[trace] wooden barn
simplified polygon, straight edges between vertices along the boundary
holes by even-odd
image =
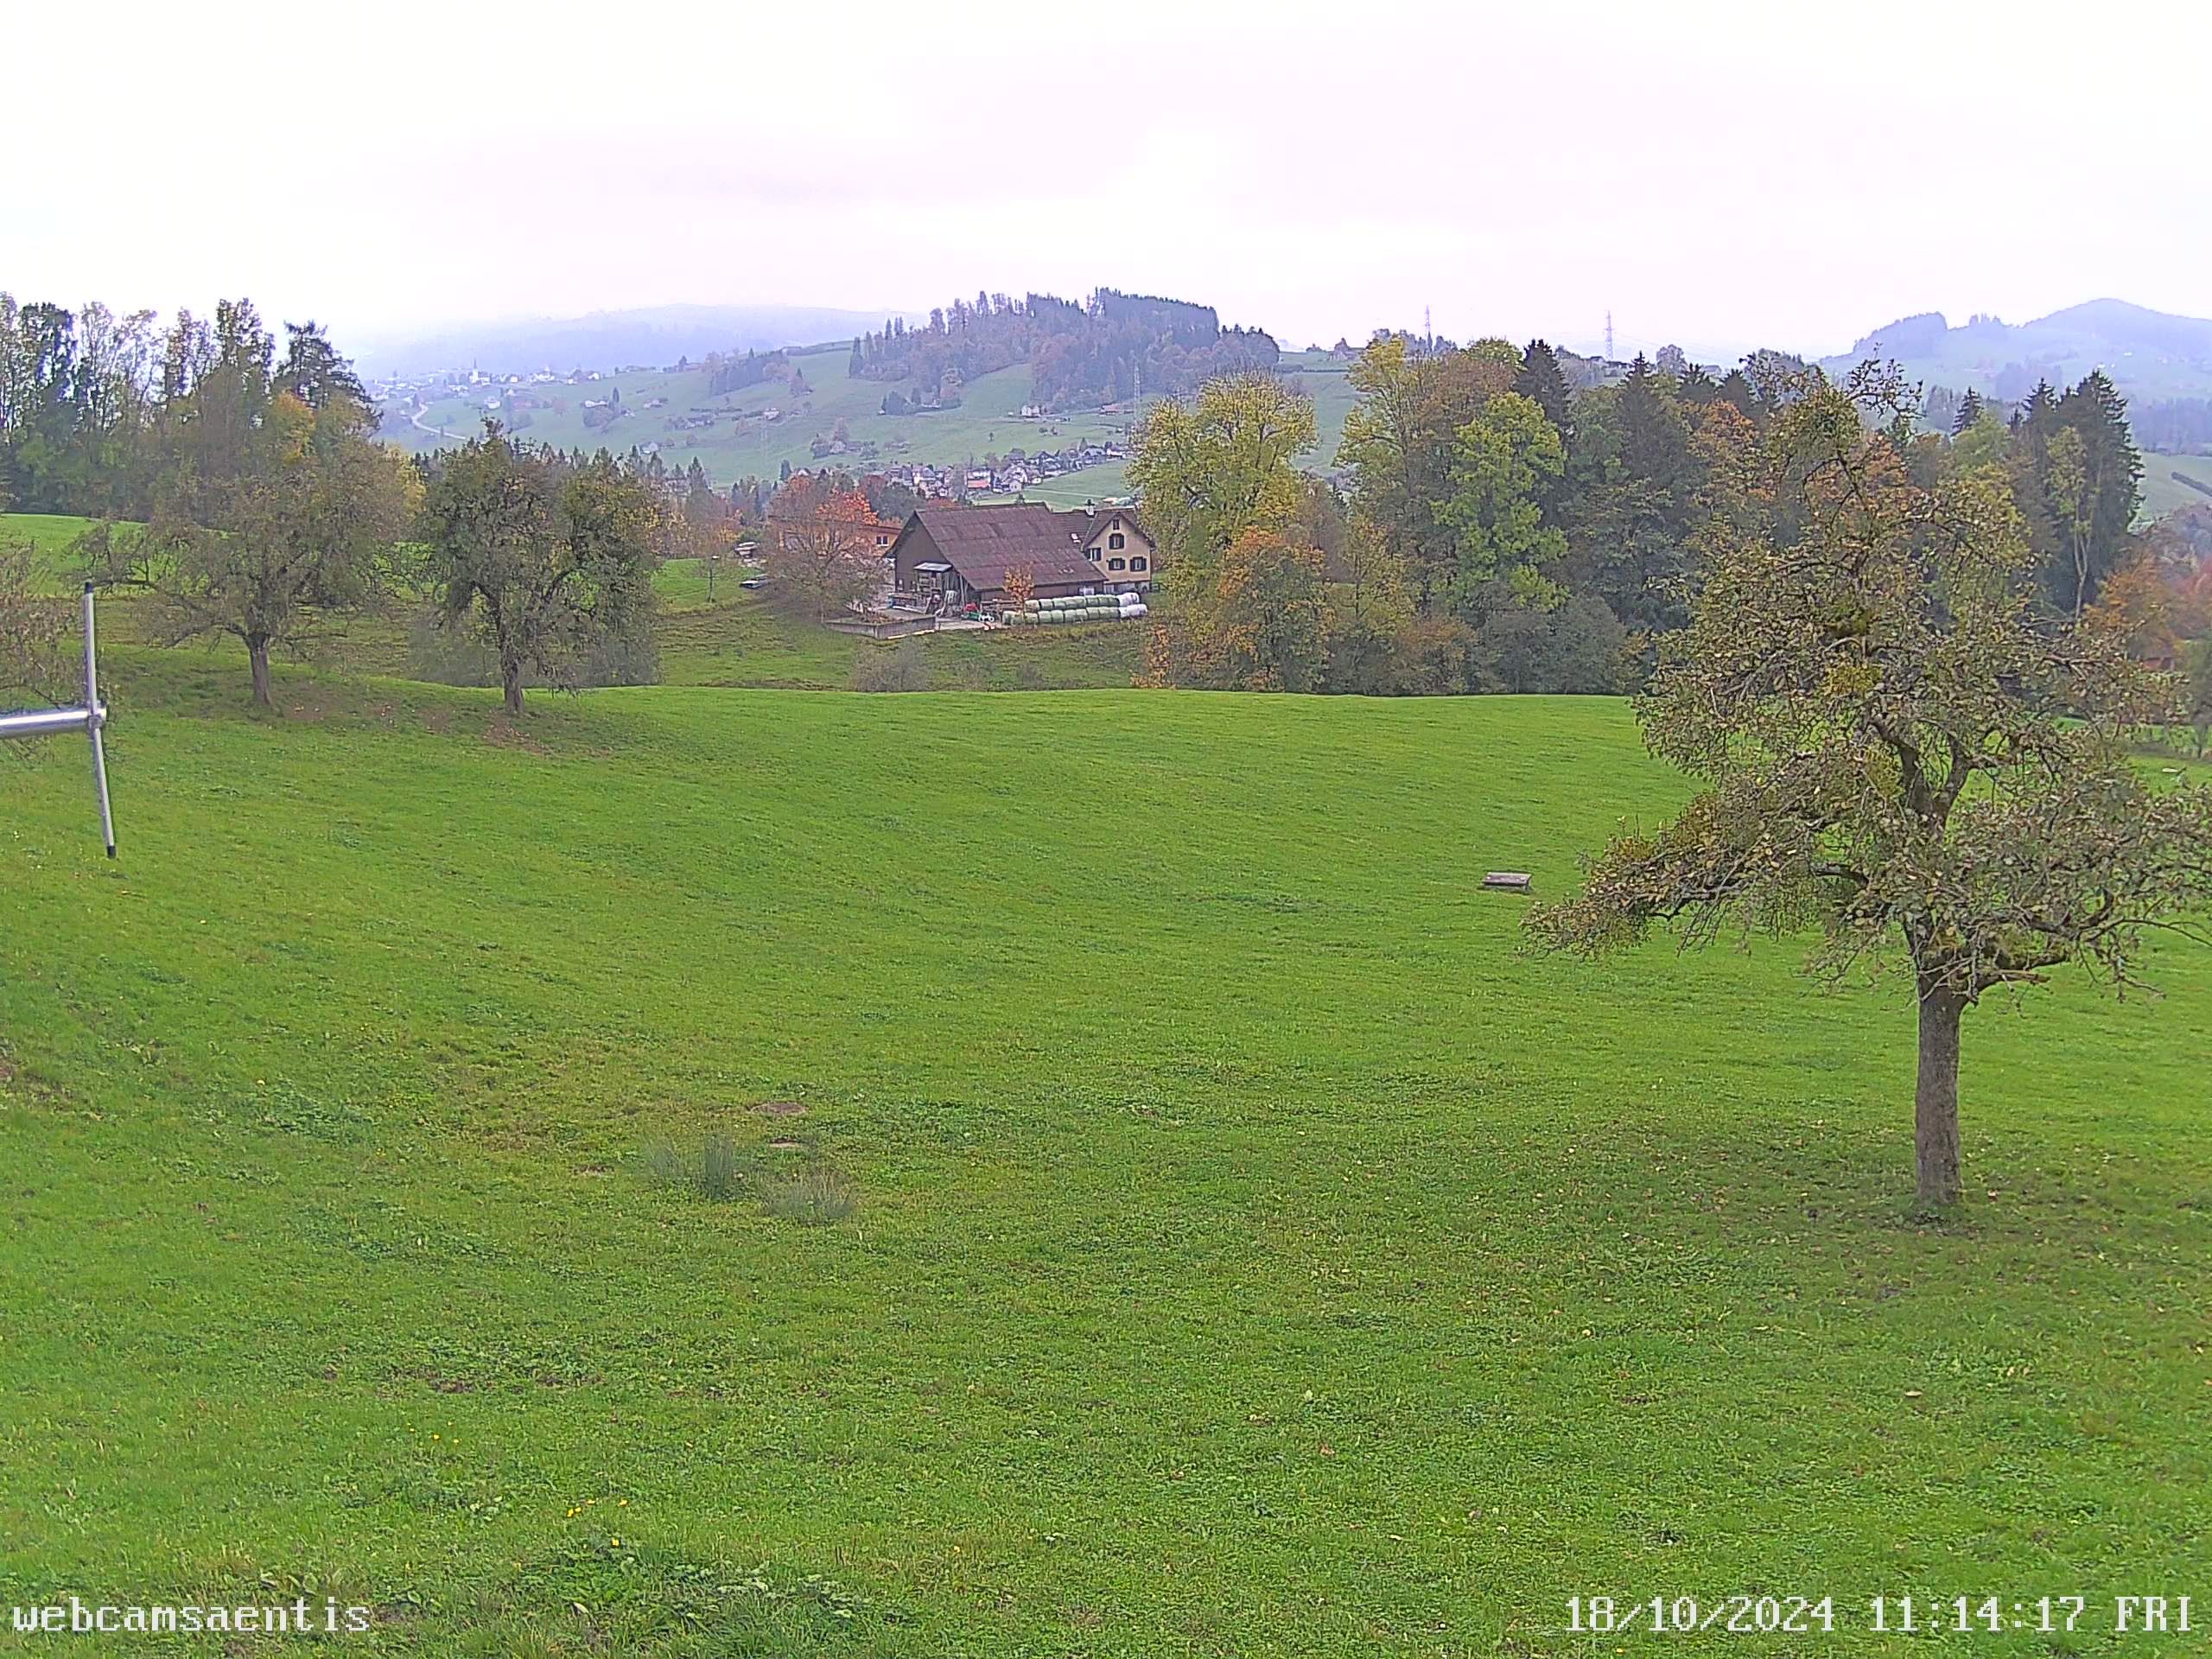
[[[1100,571],[1085,555],[1085,540],[1069,522],[1072,517],[1044,505],[1018,503],[981,506],[930,503],[912,512],[891,547],[896,593],[926,607],[938,600],[948,611],[974,606],[988,613],[1009,604],[1007,580],[1013,572],[1027,571],[1035,598],[1058,597],[1107,591]]]

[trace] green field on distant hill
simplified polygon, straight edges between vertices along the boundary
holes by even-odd
[[[567,402],[566,413],[538,409],[518,435],[561,447],[626,448],[658,442],[665,462],[681,469],[696,457],[718,486],[751,474],[773,481],[784,462],[798,469],[825,464],[810,448],[816,435],[828,436],[844,421],[852,453],[827,462],[855,467],[906,463],[963,464],[990,454],[1061,448],[1078,440],[1126,437],[1133,419],[1089,415],[1024,420],[1018,413],[1030,395],[1031,371],[1022,365],[981,378],[967,387],[958,409],[899,416],[880,414],[880,404],[893,384],[847,377],[848,348],[841,346],[794,358],[810,389],[795,401],[781,380],[710,397],[703,371],[615,375],[599,382],[531,388],[534,395]],[[479,403],[456,398],[435,404],[423,418],[446,435],[388,417],[385,435],[417,450],[450,444],[479,430],[483,411]],[[627,416],[596,429],[583,425],[583,399],[605,397],[617,385]],[[696,411],[715,412],[712,429],[675,431],[667,423]],[[665,407],[648,410],[646,403],[666,398]]]
[[[718,486],[749,474],[773,480],[785,462],[798,469],[830,464],[861,469],[899,464],[963,465],[988,454],[1062,449],[1081,440],[1127,442],[1136,417],[1087,413],[1024,419],[1018,412],[1029,399],[1033,376],[1026,364],[998,372],[969,385],[958,409],[894,416],[880,413],[881,400],[899,384],[848,377],[848,346],[837,345],[795,358],[810,390],[794,403],[784,382],[772,382],[718,397],[708,396],[704,371],[612,375],[605,380],[529,388],[532,395],[567,404],[566,411],[537,409],[518,435],[561,447],[627,448],[658,442],[667,464],[681,469],[696,457]],[[1322,440],[1306,463],[1319,469],[1331,463],[1351,399],[1340,360],[1321,354],[1287,354],[1284,367],[1316,401]],[[480,388],[476,398],[450,397],[430,405],[418,426],[397,410],[387,418],[384,435],[416,452],[451,445],[479,431],[491,388]],[[1127,493],[1119,467],[1069,474],[1030,495],[1071,505]],[[629,415],[596,429],[583,425],[585,398],[605,399],[615,386]],[[810,450],[815,436],[833,435],[840,420],[845,423],[851,454],[819,459]],[[668,423],[696,411],[713,411],[716,420],[710,429],[676,431]],[[653,399],[667,400],[661,409],[645,408]]]
[[[1636,1649],[1566,1632],[1569,1596],[1834,1594],[1836,1635],[1753,1643],[1759,1653],[1895,1654],[1867,1625],[1872,1595],[2185,1590],[2203,1569],[2212,1436],[2202,1309],[2212,1301],[2212,1156],[2201,1122],[2212,953],[2163,941],[2145,969],[2162,998],[2102,1001],[2074,980],[1969,1016],[1964,1090],[1970,1203],[1940,1229],[1909,1221],[1912,1045],[1908,986],[1822,993],[1795,977],[1796,942],[1684,957],[1661,944],[1603,967],[1522,952],[1522,899],[1477,889],[1485,868],[1526,868],[1553,895],[1617,821],[1651,822],[1683,797],[1616,700],[1311,698],[1141,692],[880,696],[664,687],[538,698],[513,722],[490,693],[280,670],[276,715],[250,717],[236,664],[119,647],[109,669],[120,862],[99,856],[79,747],[59,741],[0,769],[0,1600],[359,1602],[373,1627],[338,1651],[414,1656],[1595,1656]],[[2134,1654],[2106,1624],[2072,1638],[1956,1637],[1944,1652]],[[726,1198],[695,1184],[709,1137],[727,1140]]]
[[[2146,454],[2143,454],[2142,519],[2146,523],[2185,506],[2212,506],[2212,456]],[[2172,476],[2177,472],[2204,485],[2203,490],[2193,488]]]

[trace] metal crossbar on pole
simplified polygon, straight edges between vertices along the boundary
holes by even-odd
[[[83,591],[84,656],[83,705],[79,707],[26,710],[0,715],[0,740],[29,739],[80,731],[88,735],[101,828],[108,858],[117,857],[103,738],[108,712],[99,698],[96,659],[95,619],[95,588],[87,582]]]

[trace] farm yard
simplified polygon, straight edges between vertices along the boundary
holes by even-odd
[[[880,696],[666,686],[542,700],[517,724],[487,692],[281,669],[276,715],[244,714],[232,661],[119,647],[109,673],[121,863],[99,857],[78,753],[56,744],[0,769],[0,1161],[9,1171],[0,1370],[0,1585],[18,1602],[55,1585],[139,1599],[324,1598],[375,1609],[356,1652],[407,1654],[1599,1654],[1621,1647],[1566,1631],[1570,1595],[1819,1589],[1852,1609],[1883,1592],[2187,1584],[2203,1569],[2212,1425],[2201,1311],[2212,1294],[2201,1084],[2212,957],[2159,946],[2160,999],[2112,1002],[2062,982],[2030,1020],[1995,1001],[1967,1024],[1967,1205],[1940,1226],[1910,1220],[1910,1010],[1897,983],[1827,995],[1795,977],[1796,942],[1685,957],[1660,944],[1602,968],[1522,950],[1522,899],[1477,890],[1485,868],[1516,868],[1553,894],[1618,820],[1650,822],[1682,797],[1613,699],[1282,699],[1170,693]],[[2108,1636],[1953,1637],[1976,1653],[2141,1651]],[[1850,1616],[1821,1652],[1892,1651]]]

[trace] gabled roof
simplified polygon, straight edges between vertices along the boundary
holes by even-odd
[[[1117,521],[1124,524],[1150,545],[1154,540],[1133,510],[1126,507],[1102,507],[1093,509],[1083,508],[1065,511],[1062,516],[1072,527],[1078,540],[1086,543],[1098,532]]]
[[[1026,569],[1039,586],[1097,582],[1098,571],[1082,554],[1082,541],[1062,516],[1046,505],[1020,503],[980,506],[931,504],[916,508],[901,536],[903,541],[918,525],[968,586],[980,591],[1003,590],[1008,573]]]

